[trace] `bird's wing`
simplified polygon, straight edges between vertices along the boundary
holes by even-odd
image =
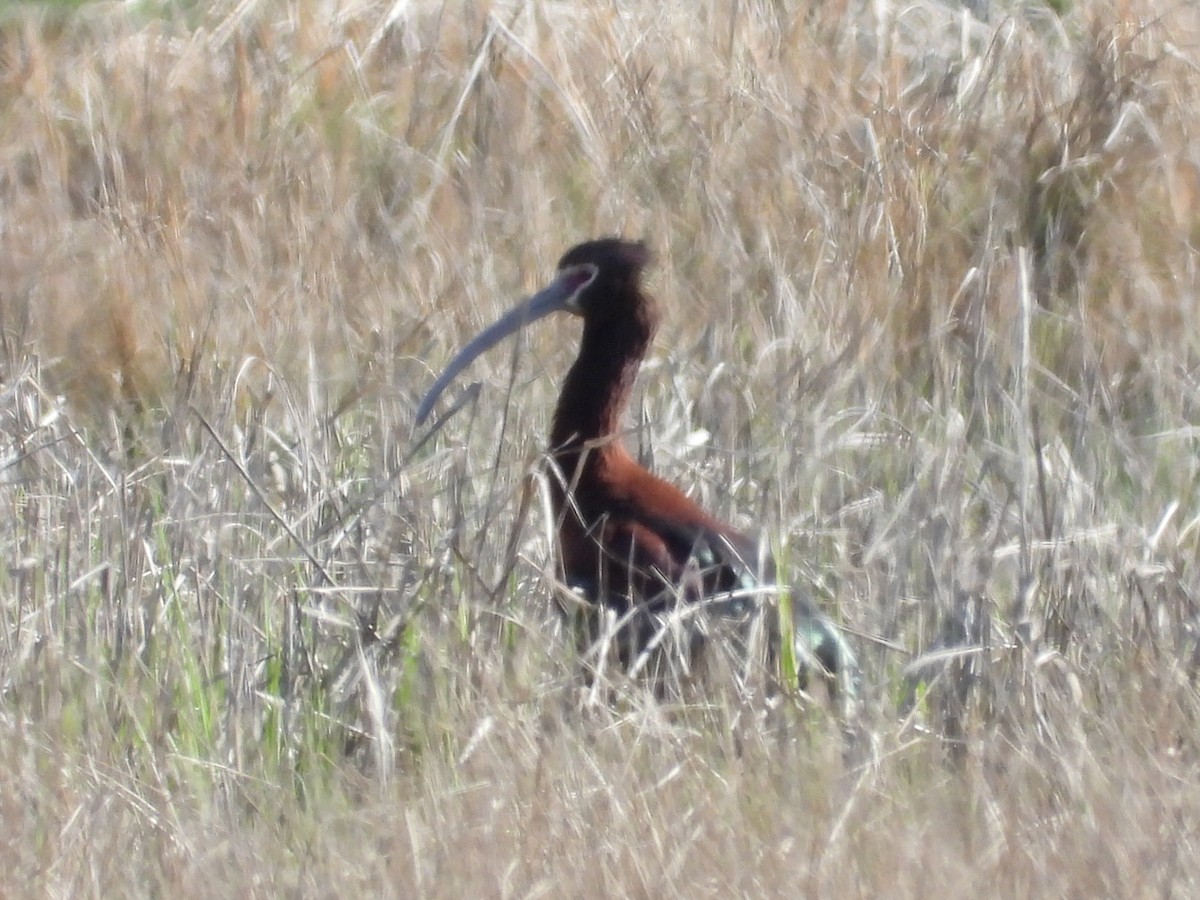
[[[644,568],[655,567],[672,585],[686,586],[689,598],[694,600],[741,589],[749,589],[774,580],[774,565],[768,554],[762,552],[757,543],[709,514],[677,488],[639,467],[627,473],[624,482],[630,489],[613,500],[612,519],[622,527],[618,530],[636,539],[636,544],[633,548],[619,547],[620,553],[629,550],[629,558]]]

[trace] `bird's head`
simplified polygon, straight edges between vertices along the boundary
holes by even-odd
[[[640,276],[651,259],[646,243],[615,238],[602,238],[577,245],[566,252],[559,262],[555,279],[545,291],[553,292],[558,284],[567,296],[562,308],[587,320],[598,320],[634,313],[633,307],[643,301],[640,292]]]
[[[649,250],[643,242],[612,237],[594,240],[579,244],[567,251],[560,260],[554,278],[547,286],[519,304],[471,340],[455,357],[431,387],[418,407],[416,421],[419,426],[424,422],[441,393],[475,358],[525,326],[556,311],[564,311],[583,318],[586,327],[589,323],[599,325],[642,313],[646,302],[640,291],[640,275],[650,259]]]

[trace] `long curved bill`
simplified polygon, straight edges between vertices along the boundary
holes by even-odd
[[[579,269],[572,269],[559,274],[551,284],[519,304],[472,339],[455,357],[432,385],[421,401],[416,413],[416,425],[421,426],[429,415],[434,405],[447,386],[476,358],[525,326],[555,311],[573,308],[573,302],[583,287],[594,278],[596,272]]]

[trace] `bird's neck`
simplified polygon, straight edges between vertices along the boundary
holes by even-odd
[[[617,447],[616,439],[639,366],[645,355],[657,323],[657,313],[647,298],[634,305],[634,313],[599,324],[585,321],[579,355],[567,374],[554,416],[551,437],[551,450],[557,453],[564,472],[571,473],[576,467],[580,453],[589,442],[596,448],[588,453],[603,453],[605,446]]]

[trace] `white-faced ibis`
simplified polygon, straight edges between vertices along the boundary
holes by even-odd
[[[416,415],[421,425],[444,389],[472,360],[522,327],[553,312],[565,311],[583,319],[580,353],[566,376],[553,418],[549,451],[556,470],[550,481],[561,567],[566,582],[592,610],[608,611],[617,624],[621,662],[638,669],[672,623],[687,619],[685,648],[691,657],[715,634],[712,623],[731,622],[743,650],[746,636],[760,633],[769,672],[778,663],[780,631],[774,564],[753,540],[706,512],[679,489],[637,464],[618,437],[635,376],[659,321],[656,304],[643,290],[640,278],[650,256],[644,243],[608,238],[579,244],[561,258],[554,281],[481,332],[462,349],[423,398]],[[853,687],[855,660],[843,636],[803,596],[792,596],[797,661],[802,679],[809,668],[823,668],[835,687]],[[591,616],[589,638],[600,638],[600,616]]]

